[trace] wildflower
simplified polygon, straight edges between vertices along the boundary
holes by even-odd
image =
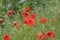
[[[26,24],[30,26],[31,27],[36,24],[35,20],[31,18],[25,18],[24,20],[24,24]]]
[[[40,21],[41,25],[42,24],[46,22],[46,18],[41,18]]]
[[[29,12],[30,11],[30,7],[28,5],[27,8],[26,6],[24,10],[27,12]]]
[[[23,19],[24,18],[28,17],[28,13],[27,12],[23,12],[22,15]]]
[[[7,12],[7,16],[11,16],[9,15],[14,14],[14,10],[10,10]]]
[[[16,27],[19,31],[19,24],[17,22],[13,22],[13,25],[16,26]]]
[[[25,18],[24,20],[24,24],[28,24],[29,18]]]
[[[25,2],[27,0],[20,0],[21,3]]]
[[[54,23],[56,22],[56,19],[52,19],[51,22]]]
[[[8,15],[4,15],[5,18],[8,18]]]
[[[8,3],[7,7],[9,8],[12,7],[12,2]]]
[[[4,22],[2,21],[4,20],[0,19],[0,23]]]
[[[37,5],[38,3],[39,2],[35,1],[34,4]]]
[[[54,38],[55,37],[54,32],[50,31],[48,32],[46,32],[46,38]]]
[[[10,38],[11,37],[7,34],[3,36],[3,40],[9,40]]]
[[[36,14],[31,14],[30,17],[34,19],[35,17],[36,19]]]
[[[36,38],[38,38],[40,40],[44,40],[44,35],[40,33],[39,32],[36,36]]]

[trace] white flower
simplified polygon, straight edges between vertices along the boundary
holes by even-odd
[[[9,8],[12,7],[12,2],[8,3],[7,7]]]
[[[38,2],[34,2],[34,4],[38,4]]]
[[[27,0],[20,0],[21,3],[25,2]]]
[[[8,16],[6,15],[3,16],[6,18],[8,18]]]

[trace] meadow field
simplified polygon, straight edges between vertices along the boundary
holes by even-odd
[[[0,40],[60,40],[60,0],[0,0]]]

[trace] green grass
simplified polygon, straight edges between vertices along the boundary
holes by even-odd
[[[23,3],[20,3],[19,0],[0,0],[0,18],[5,20],[5,21],[7,25],[2,27],[5,27],[2,29],[0,25],[0,32],[1,30],[0,36],[0,40],[2,40],[4,34],[8,33],[10,35],[11,39],[9,40],[39,40],[36,38],[36,34],[41,31],[45,34],[47,30],[48,31],[53,31],[55,34],[55,38],[51,39],[46,39],[46,38],[43,40],[60,40],[60,0],[37,0],[38,4],[36,5],[34,4],[35,0],[27,0]],[[23,13],[23,8],[27,6],[30,6],[31,8],[31,10],[29,14],[34,13],[38,16],[37,17],[35,20],[36,20],[36,25],[35,26],[31,28],[28,26],[23,24],[23,19],[21,15],[22,11]],[[11,16],[11,18],[4,18],[4,16],[8,10],[11,10],[12,8],[15,12],[15,15]],[[47,22],[43,25],[40,24],[39,19],[43,17],[46,17],[47,18]],[[15,21],[17,21],[20,25],[20,30],[18,30],[14,27],[12,23]],[[7,4],[10,2],[14,3],[12,4],[14,5],[10,8],[7,8]],[[53,18],[54,18],[58,21],[56,23],[52,23],[49,21]],[[18,9],[20,9],[19,12],[18,11],[17,13]]]

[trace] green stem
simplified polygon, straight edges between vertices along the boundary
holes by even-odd
[[[42,24],[42,31],[44,34],[44,24]]]

